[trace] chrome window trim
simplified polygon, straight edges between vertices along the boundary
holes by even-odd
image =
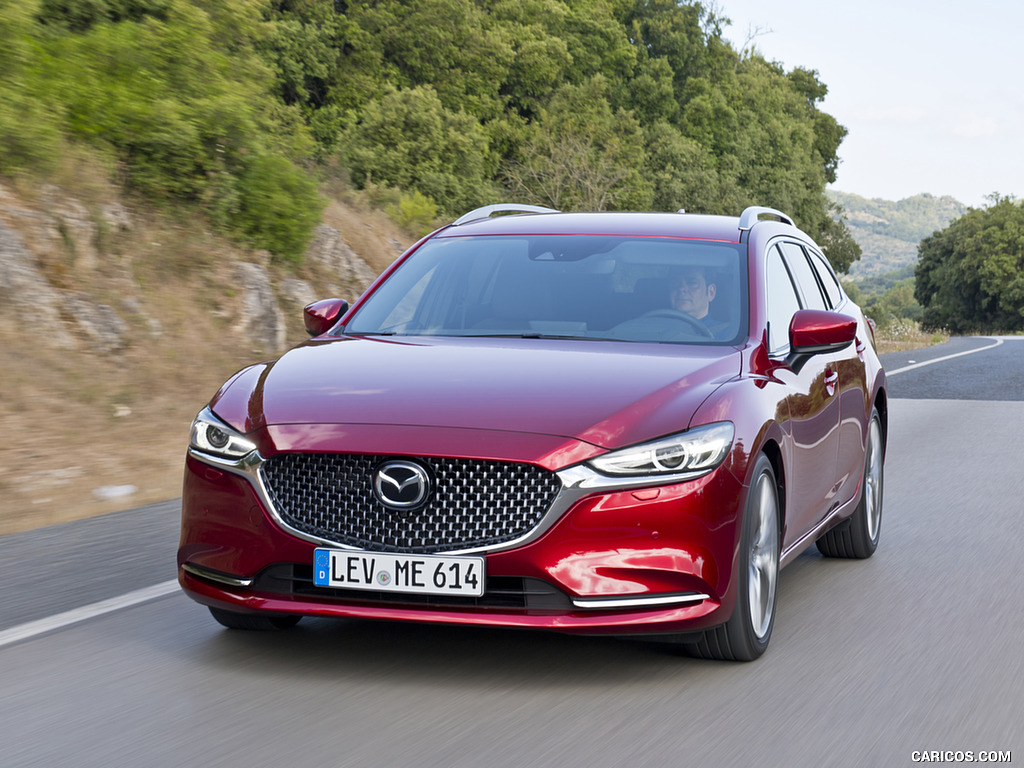
[[[670,474],[627,477],[615,477],[602,474],[587,466],[580,464],[555,472],[563,486],[536,526],[526,534],[514,540],[488,546],[457,550],[446,550],[436,553],[452,556],[501,552],[527,545],[542,537],[574,504],[591,494],[669,485],[693,480],[710,473],[713,469]],[[190,456],[203,463],[245,478],[253,488],[264,508],[280,528],[293,536],[316,545],[340,550],[365,551],[342,543],[314,536],[299,530],[285,522],[273,504],[263,479],[261,468],[265,460],[257,450],[237,460],[211,455],[190,447],[188,451]]]
[[[837,311],[846,304],[849,299],[846,295],[841,282],[831,264],[822,252],[818,248],[805,245],[805,249],[810,257],[812,264],[819,273],[819,278],[822,282],[833,311]],[[823,284],[826,276],[830,278],[839,295],[839,302],[832,304],[828,286]],[[827,272],[824,277],[821,273],[822,271]],[[819,264],[814,264],[816,259]]]

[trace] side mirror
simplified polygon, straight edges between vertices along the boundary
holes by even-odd
[[[336,298],[331,298],[314,302],[304,307],[303,312],[304,323],[307,333],[311,336],[317,336],[325,333],[331,329],[349,308],[348,301]]]
[[[859,324],[855,319],[839,313],[819,310],[800,310],[794,314],[789,329],[791,351],[787,361],[790,367],[797,371],[811,357],[815,355],[840,351],[851,344],[855,340]]]

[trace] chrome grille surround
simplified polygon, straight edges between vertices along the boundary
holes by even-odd
[[[557,474],[525,463],[446,458],[402,458],[426,467],[433,478],[433,491],[423,505],[411,511],[397,511],[382,504],[373,494],[374,470],[391,457],[379,455],[312,453],[297,453],[276,455],[262,462],[259,473],[269,501],[286,526],[312,537],[356,549],[419,554],[486,549],[522,539],[538,526],[563,486]]]

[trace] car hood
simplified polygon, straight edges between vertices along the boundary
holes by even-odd
[[[740,372],[740,352],[732,347],[535,339],[343,337],[311,341],[286,353],[277,361],[242,370],[222,388],[210,405],[221,418],[243,432],[284,425],[378,425],[382,427],[436,428],[536,434],[569,438],[605,448],[616,448],[688,428],[694,411],[717,387]]]

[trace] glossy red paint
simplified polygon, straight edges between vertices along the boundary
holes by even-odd
[[[309,342],[286,353],[276,362],[245,372],[234,385],[220,391],[210,404],[216,414],[230,425],[247,433],[266,425],[335,424],[452,428],[572,438],[606,448],[628,445],[665,434],[665,424],[685,429],[695,408],[722,382],[739,375],[740,355],[731,347],[676,347],[583,341],[429,338],[401,342],[393,339],[343,337]],[[580,381],[588,382],[585,392],[580,390]]]
[[[337,324],[338,320],[348,310],[348,302],[340,299],[325,299],[307,305],[303,311],[305,328],[311,336],[321,335],[326,333]]]
[[[724,462],[706,474],[684,482],[652,478],[583,492],[540,535],[524,544],[485,552],[487,575],[539,579],[572,599],[639,598],[695,593],[708,596],[692,604],[611,608],[508,609],[430,604],[389,604],[325,594],[286,594],[196,576],[196,570],[243,582],[280,563],[311,568],[316,543],[282,526],[252,473],[193,451],[186,461],[179,569],[179,583],[197,602],[236,612],[269,612],[554,629],[567,632],[627,634],[697,632],[726,623],[737,606],[743,517],[759,457],[769,458],[779,489],[781,563],[789,562],[826,530],[850,517],[861,491],[869,418],[876,407],[885,426],[885,375],[874,351],[871,330],[857,307],[847,300],[836,312],[802,308],[789,322],[791,350],[769,349],[765,252],[781,238],[815,247],[792,226],[764,220],[742,234],[735,218],[664,214],[567,214],[501,217],[442,229],[424,238],[393,265],[346,314],[340,299],[314,303],[304,312],[308,330],[318,336],[272,362],[251,366],[235,374],[209,403],[213,414],[253,443],[260,459],[302,452],[367,454],[400,457],[447,457],[519,462],[570,474],[602,454],[708,424],[731,422],[736,434]],[[429,336],[331,336],[429,239],[487,235],[522,236],[560,234],[621,235],[746,244],[749,293],[746,334],[738,344],[660,344],[538,338],[468,338]]]
[[[306,451],[319,452],[338,452],[339,447],[358,448],[359,452],[400,456],[442,456],[532,463],[554,472],[605,452],[601,447],[576,439],[514,431],[413,425],[373,424],[288,424],[269,426],[252,434],[262,455],[268,457],[281,453]]]
[[[627,614],[611,611],[552,614],[538,612],[517,614],[482,610],[473,612],[464,610],[435,608],[421,609],[357,603],[332,604],[325,601],[309,602],[250,591],[225,590],[179,569],[179,583],[187,594],[201,604],[242,613],[294,614],[338,618],[351,618],[549,630],[568,634],[611,635],[655,634],[674,633],[673,626],[692,630],[714,625],[722,613],[721,606],[711,599],[695,605],[665,609],[634,611]]]
[[[791,345],[795,351],[811,351],[818,352],[830,349],[841,349],[854,341],[858,328],[856,319],[834,312],[809,309],[805,309],[797,312],[793,317],[790,329]]]
[[[667,593],[702,592],[711,596],[699,605],[596,616],[592,610],[538,616],[527,610],[474,612],[454,609],[421,609],[406,611],[355,602],[324,601],[224,587],[179,570],[179,580],[187,592],[202,603],[232,609],[247,608],[314,615],[377,618],[411,618],[416,620],[523,626],[585,632],[618,632],[635,621],[646,627],[645,631],[671,633],[714,625],[736,600],[731,575],[736,546],[736,504],[743,492],[742,484],[725,466],[695,482],[661,487],[656,501],[638,500],[629,492],[596,493],[575,504],[552,529],[538,541],[518,549],[487,555],[488,575],[541,578],[578,597],[655,596]],[[230,473],[214,480],[206,476],[207,465],[190,457],[186,462],[182,535],[177,561],[242,578],[252,578],[269,565],[280,562],[311,563],[316,545],[283,533],[246,480]]]

